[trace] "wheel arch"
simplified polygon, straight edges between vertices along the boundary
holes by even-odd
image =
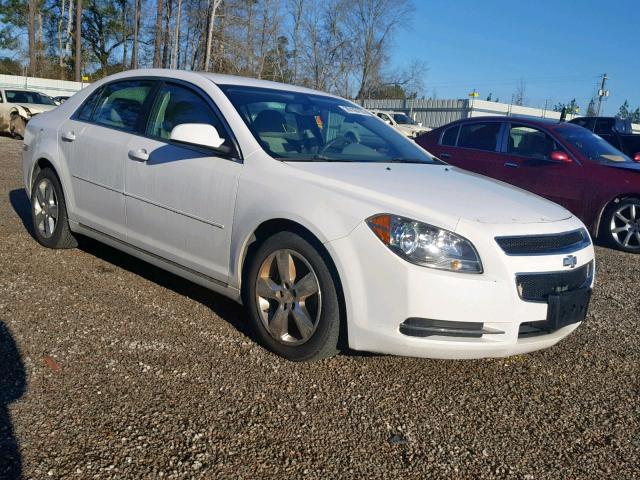
[[[244,300],[246,292],[245,287],[248,283],[246,280],[253,257],[262,243],[274,234],[285,231],[297,234],[309,242],[323,258],[334,280],[338,297],[341,321],[340,345],[346,345],[347,339],[347,322],[345,297],[341,277],[336,264],[327,248],[318,235],[309,228],[301,223],[287,218],[273,218],[263,221],[256,226],[246,238],[241,248],[241,254],[237,260],[238,284],[241,294],[242,301],[246,304]]]
[[[612,205],[618,203],[623,200],[631,198],[635,198],[640,199],[640,192],[635,192],[631,193],[621,194],[615,196],[607,201],[600,209],[594,227],[594,232],[593,230],[594,237],[599,238],[601,233],[602,221],[606,211]]]
[[[49,159],[44,157],[40,157],[37,161],[35,161],[31,171],[29,182],[30,191],[32,190],[34,182],[38,175],[44,168],[51,168],[58,178],[62,186],[62,181],[60,175],[55,166]]]

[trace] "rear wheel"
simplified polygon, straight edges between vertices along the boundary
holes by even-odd
[[[322,256],[307,240],[292,232],[281,232],[267,239],[258,249],[253,259],[247,279],[248,283],[246,303],[259,341],[273,352],[293,361],[313,361],[336,354],[340,327],[340,314],[337,291],[331,274]]]
[[[620,201],[609,206],[604,216],[603,221],[602,230],[609,245],[620,250],[633,253],[640,253],[640,198],[628,198]]]
[[[73,248],[77,246],[77,242],[70,230],[68,222],[65,199],[59,179],[52,169],[44,168],[37,176],[32,188],[31,197],[31,212],[35,236],[39,243],[46,247],[56,249]]]

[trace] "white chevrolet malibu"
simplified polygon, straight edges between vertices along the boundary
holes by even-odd
[[[337,97],[299,87],[230,76],[170,70],[138,70],[110,76],[84,89],[54,110],[34,117],[28,124],[24,139],[23,170],[37,241],[49,248],[75,247],[77,235],[89,236],[245,304],[259,342],[292,361],[314,360],[334,354],[342,347],[391,354],[454,359],[505,356],[549,347],[571,333],[585,318],[594,279],[594,251],[585,226],[565,209],[532,194],[443,163],[361,107]]]

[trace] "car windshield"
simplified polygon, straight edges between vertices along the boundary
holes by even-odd
[[[220,85],[220,87],[240,114],[254,136],[266,152],[274,158],[286,161],[388,162],[438,164],[442,163],[366,110],[341,99],[327,96],[262,88],[231,85]]]
[[[46,95],[37,92],[18,90],[6,90],[5,93],[8,103],[25,103],[29,104],[50,105],[56,105],[52,98]]]
[[[631,159],[599,136],[584,128],[580,127],[576,128],[559,128],[558,132],[562,138],[578,149],[587,159],[598,162],[605,163],[633,163]]]
[[[404,114],[394,114],[393,117],[396,123],[401,124],[413,125],[417,125],[417,123],[411,118],[408,115]]]

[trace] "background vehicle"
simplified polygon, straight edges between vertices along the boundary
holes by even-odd
[[[482,117],[461,120],[441,127],[418,138],[416,142],[446,162],[517,186],[559,203],[584,221],[594,235],[616,248],[629,252],[640,253],[640,166],[601,138],[574,124],[549,120],[506,117]]]
[[[431,129],[423,126],[404,113],[392,111],[369,110],[374,114],[393,127],[408,137],[414,138],[423,133],[430,131]]]
[[[572,332],[585,317],[594,275],[594,252],[585,226],[564,208],[511,187],[447,166],[361,107],[342,99],[299,87],[230,76],[172,70],[143,70],[119,73],[91,85],[48,114],[37,117],[27,125],[23,151],[24,184],[30,195],[35,236],[41,244],[55,249],[75,246],[75,234],[88,235],[245,304],[258,339],[269,349],[291,360],[313,360],[336,353],[345,335],[350,348],[396,354],[448,358],[473,358],[523,353],[553,345]],[[541,236],[564,245],[538,245]]]
[[[616,148],[624,153],[636,162],[640,162],[640,134],[636,134],[632,133],[631,124],[630,120],[621,119],[614,117],[579,117],[571,120],[570,122],[592,131],[607,141]]]
[[[64,95],[63,96],[59,96],[53,97],[53,99],[58,105],[63,103],[70,98],[70,96]]]
[[[37,91],[16,89],[0,89],[0,131],[8,132],[15,137],[23,138],[26,123],[35,115],[53,109],[57,105],[51,97]]]

